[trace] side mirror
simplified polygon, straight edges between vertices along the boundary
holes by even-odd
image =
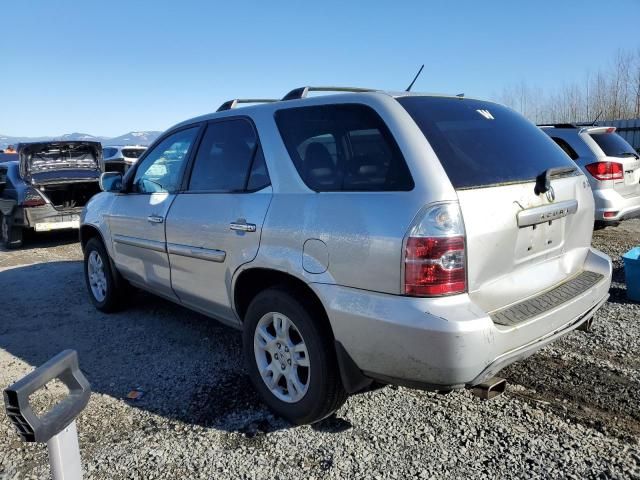
[[[99,181],[99,185],[102,191],[107,192],[118,192],[122,191],[123,185],[122,178],[122,174],[118,172],[105,172],[101,174]]]

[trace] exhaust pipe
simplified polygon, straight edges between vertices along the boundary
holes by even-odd
[[[591,317],[577,327],[577,330],[588,332],[592,332],[593,317]]]
[[[507,383],[505,379],[498,377],[492,377],[479,384],[471,387],[471,393],[476,396],[482,399],[486,400],[490,400],[500,395],[505,391]]]

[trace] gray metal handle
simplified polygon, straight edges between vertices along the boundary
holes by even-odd
[[[164,219],[163,217],[155,215],[151,215],[147,218],[150,223],[163,223]]]
[[[247,223],[240,223],[234,222],[230,224],[230,229],[232,230],[246,232],[255,232],[256,230],[256,226],[255,224]]]
[[[90,384],[79,369],[77,353],[73,350],[65,350],[20,380],[4,390],[4,396],[7,415],[15,426],[23,440],[27,442],[46,442],[52,437],[67,427],[87,405],[91,393]],[[52,380],[57,378],[69,388],[69,395],[51,410],[40,418],[34,414],[29,401],[29,396]]]

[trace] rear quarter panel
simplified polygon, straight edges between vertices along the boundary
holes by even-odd
[[[402,244],[404,236],[413,219],[422,206],[435,201],[456,200],[456,193],[431,147],[411,117],[395,99],[385,94],[372,93],[368,94],[343,94],[288,101],[285,106],[290,107],[343,103],[355,103],[367,105],[374,109],[386,123],[401,150],[415,183],[415,188],[408,192],[314,192],[305,185],[297,172],[281,138],[274,117],[275,112],[284,105],[263,106],[250,113],[258,130],[274,190],[272,202],[265,220],[259,252],[252,266],[273,268],[291,273],[310,282],[331,283],[368,290],[397,294],[402,293]],[[326,253],[316,247],[310,254],[319,256],[309,262],[322,264],[328,255],[328,268],[323,273],[310,273],[303,268],[303,246],[308,239],[318,239],[326,245]]]

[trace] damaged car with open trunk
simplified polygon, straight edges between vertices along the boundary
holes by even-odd
[[[77,141],[53,142],[22,143],[18,145],[17,160],[0,163],[0,239],[5,248],[17,248],[22,246],[24,233],[28,230],[39,232],[79,228],[79,216],[82,209],[91,197],[99,191],[99,178],[103,170],[102,147],[99,142]]]

